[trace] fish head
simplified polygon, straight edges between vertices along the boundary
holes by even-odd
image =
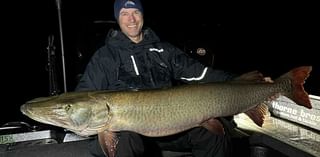
[[[25,115],[34,120],[42,123],[64,128],[82,136],[88,136],[97,133],[97,130],[105,125],[108,118],[108,105],[99,105],[97,100],[93,98],[92,99],[88,98],[88,95],[80,92],[81,93],[67,94],[62,94],[57,96],[53,96],[41,98],[38,98],[28,101],[20,107],[21,112]]]

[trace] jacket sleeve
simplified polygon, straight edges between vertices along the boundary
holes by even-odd
[[[179,49],[174,47],[175,46],[171,46],[169,54],[170,54],[170,60],[172,67],[175,79],[180,80],[187,83],[194,82],[214,82],[225,81],[233,79],[236,75],[232,73],[218,69],[214,69],[211,67],[207,67],[197,60],[189,56],[184,52]]]
[[[107,81],[105,78],[106,72],[105,74],[106,68],[105,70],[106,66],[103,65],[103,60],[100,54],[102,50],[101,49],[97,51],[90,60],[86,67],[84,72],[79,81],[75,89],[75,91],[86,91],[97,90],[101,90],[107,86]]]

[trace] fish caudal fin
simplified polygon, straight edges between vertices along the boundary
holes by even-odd
[[[312,66],[300,66],[302,67],[298,67],[281,76],[279,79],[284,78],[288,78],[290,79],[292,83],[293,93],[291,96],[287,96],[299,105],[304,106],[310,109],[312,108],[308,93],[305,91],[303,86],[305,82],[305,80],[309,77],[310,73],[312,70]]]
[[[262,126],[264,122],[265,116],[266,116],[268,112],[268,108],[267,105],[266,105],[262,103],[263,104],[260,104],[249,110],[244,113],[249,116],[252,121],[259,126],[262,127]]]

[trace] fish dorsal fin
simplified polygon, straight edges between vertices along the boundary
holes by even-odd
[[[222,135],[224,135],[225,131],[224,133],[224,129],[222,123],[218,120],[214,118],[211,118],[201,123],[201,127],[202,126],[211,132],[215,134]]]
[[[114,135],[116,134],[110,131],[102,131],[104,132],[99,132],[98,135],[99,142],[102,149],[105,155],[109,157],[115,157],[116,148],[117,142],[118,144],[118,139],[116,135]]]
[[[259,126],[262,127],[262,126],[264,122],[265,116],[266,116],[268,112],[268,106],[262,103],[258,105],[245,112],[245,114],[249,116],[252,121]]]

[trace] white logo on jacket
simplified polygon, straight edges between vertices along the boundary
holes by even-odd
[[[149,48],[149,50],[150,52],[155,51],[160,53],[164,51],[164,49],[160,48],[162,49],[153,48]]]

